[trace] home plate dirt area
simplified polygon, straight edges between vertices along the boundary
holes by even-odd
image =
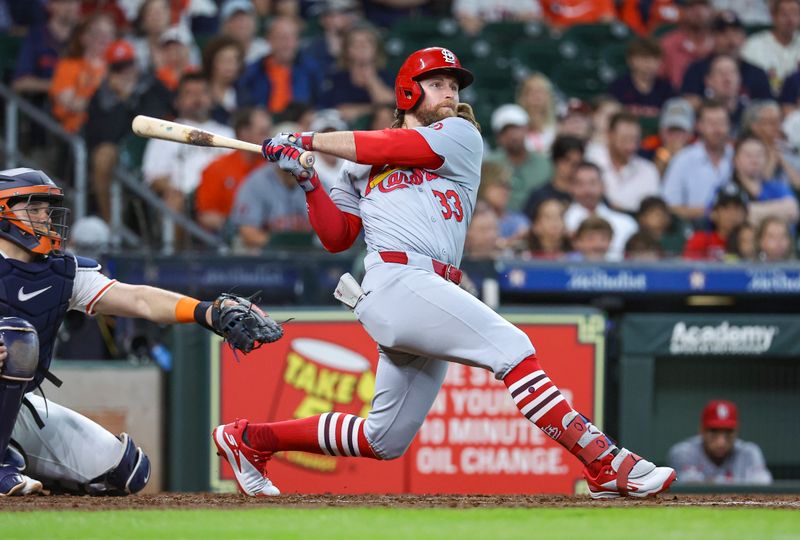
[[[800,509],[800,495],[664,495],[655,498],[643,499],[628,498],[609,501],[593,501],[587,496],[533,495],[356,495],[347,496],[324,494],[301,495],[293,494],[276,497],[255,499],[235,494],[189,493],[163,493],[123,497],[100,497],[53,495],[49,496],[12,497],[0,499],[0,511],[68,510],[157,509],[204,508],[213,509],[235,509],[262,507],[317,508],[328,507],[439,508],[558,508],[583,507],[587,508],[628,507],[711,507]]]

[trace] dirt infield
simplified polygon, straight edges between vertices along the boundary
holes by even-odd
[[[127,497],[49,496],[15,497],[0,499],[0,511],[69,510],[150,509],[180,509],[184,508],[233,509],[264,507],[300,508],[343,507],[440,508],[530,508],[597,507],[678,507],[694,506],[717,507],[742,507],[800,509],[800,496],[780,495],[668,495],[650,499],[623,499],[611,501],[593,501],[587,496],[533,495],[362,495],[347,496],[326,494],[314,495],[284,495],[279,497],[259,499],[248,498],[236,494],[182,493],[164,493],[155,495],[144,495]]]

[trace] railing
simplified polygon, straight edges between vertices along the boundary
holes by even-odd
[[[74,187],[71,193],[73,216],[77,220],[87,215],[88,197],[88,154],[85,141],[80,137],[68,132],[48,114],[15,93],[7,86],[0,82],[0,96],[4,100],[5,118],[3,148],[6,168],[13,168],[21,165],[42,170],[43,166],[19,150],[19,118],[21,113],[31,122],[43,128],[70,148],[73,158],[73,169]],[[176,213],[163,202],[160,197],[141,181],[136,174],[119,165],[115,171],[111,189],[111,248],[118,253],[124,246],[145,247],[138,236],[124,226],[122,217],[125,198],[124,190],[131,192],[159,214],[161,219],[161,253],[170,254],[175,252],[175,227],[179,225],[191,238],[223,255],[229,250],[220,238],[207,232],[185,215]]]
[[[73,157],[73,179],[74,183],[73,204],[73,215],[76,220],[86,216],[87,212],[87,183],[88,169],[87,165],[88,157],[85,143],[81,138],[69,133],[56,121],[46,113],[22,98],[5,85],[0,83],[0,94],[5,102],[5,114],[4,139],[5,168],[14,168],[20,165],[39,168],[35,162],[20,152],[18,147],[19,133],[19,113],[21,112],[32,122],[44,128],[54,136],[64,142],[71,150]]]

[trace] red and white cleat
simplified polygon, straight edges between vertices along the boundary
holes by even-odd
[[[267,478],[266,464],[273,453],[267,452],[260,452],[246,445],[243,440],[243,433],[249,421],[242,419],[232,423],[218,426],[212,431],[212,437],[218,450],[218,455],[226,459],[233,469],[238,487],[243,494],[254,497],[273,496],[280,495],[280,490]]]
[[[621,449],[616,456],[608,455],[598,462],[593,463],[585,468],[584,475],[588,483],[590,494],[593,499],[603,499],[623,497],[650,497],[667,490],[676,477],[674,469],[667,467],[658,467],[652,463],[625,449]]]

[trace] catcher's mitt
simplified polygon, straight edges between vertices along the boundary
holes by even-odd
[[[213,302],[211,314],[213,330],[225,340],[233,349],[248,353],[264,344],[276,341],[283,336],[283,328],[248,299],[229,294],[224,292]]]

